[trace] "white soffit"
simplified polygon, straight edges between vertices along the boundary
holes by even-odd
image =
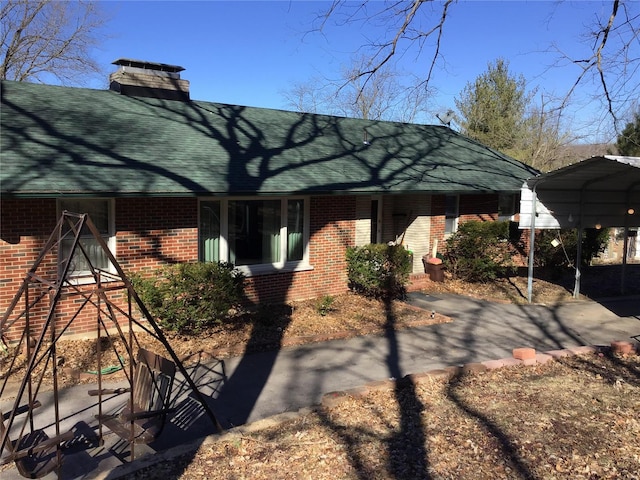
[[[520,219],[520,228],[530,228],[534,191],[537,197],[536,206],[535,228],[542,229],[588,227],[619,227],[640,225],[640,157],[610,156],[599,156],[590,158],[563,168],[528,179],[523,186],[521,192]]]

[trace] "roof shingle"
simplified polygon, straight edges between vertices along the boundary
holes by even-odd
[[[477,143],[443,126],[421,125],[345,118],[197,101],[177,101],[125,96],[107,91],[2,81],[0,192],[4,196],[102,195],[117,196],[160,195],[164,196],[205,195],[369,193],[437,193],[518,192],[524,180],[538,172],[517,161]]]

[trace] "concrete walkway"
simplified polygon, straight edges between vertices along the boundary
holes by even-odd
[[[190,373],[225,429],[279,414],[318,404],[325,393],[349,389],[377,380],[396,378],[437,368],[508,357],[515,347],[531,347],[541,351],[584,345],[607,345],[614,340],[634,341],[632,337],[640,335],[640,297],[628,297],[599,302],[577,301],[551,307],[536,305],[520,306],[482,301],[455,295],[430,295],[411,293],[408,301],[413,305],[451,317],[452,323],[421,327],[390,333],[386,336],[370,336],[339,340],[249,355],[225,360],[226,378],[221,373],[221,365],[209,362],[197,365]],[[139,453],[163,451],[214,433],[214,429],[181,381],[175,400],[177,410],[159,440],[149,447],[140,447]],[[127,458],[126,446],[109,433],[103,446],[68,455],[63,472],[63,478],[109,478],[109,472]],[[87,387],[78,386],[62,391],[62,416],[67,418],[62,429],[91,430],[95,408],[94,399],[86,394]],[[53,417],[51,400],[41,393],[42,408],[38,409],[38,415]],[[3,480],[22,479],[15,469],[1,472]],[[2,398],[0,407],[4,412],[11,408],[11,398]],[[110,405],[120,405],[124,400],[115,398]]]

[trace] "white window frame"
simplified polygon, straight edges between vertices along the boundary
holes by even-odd
[[[117,243],[116,239],[115,220],[115,199],[103,197],[84,197],[74,198],[71,197],[67,198],[58,198],[56,202],[57,214],[57,218],[60,218],[64,210],[71,211],[62,207],[65,200],[74,201],[91,201],[98,200],[107,202],[107,213],[108,217],[107,224],[108,231],[106,235],[101,235],[114,258],[116,257],[116,247]],[[90,271],[86,270],[72,271],[69,276],[78,284],[90,283],[94,281]],[[108,267],[105,271],[109,273],[116,274],[116,269],[110,261]],[[93,238],[93,235],[84,235],[79,238]],[[62,249],[60,245],[58,255],[59,261]],[[105,277],[103,281],[109,281],[112,277]],[[87,212],[71,212],[82,214]]]
[[[260,197],[250,196],[242,197],[204,197],[199,199],[198,206],[198,237],[200,233],[200,202],[205,201],[220,201],[220,227],[219,258],[221,262],[229,262],[229,201],[238,201],[280,200],[281,204],[280,209],[281,214],[280,231],[280,261],[271,263],[246,265],[237,265],[236,269],[248,276],[252,276],[287,271],[301,271],[314,269],[309,263],[310,214],[310,202],[308,196]],[[304,207],[303,234],[303,259],[288,261],[287,256],[287,249],[288,201],[302,198]],[[198,256],[200,261],[203,257],[203,252],[199,251]],[[198,243],[200,250],[200,241]]]

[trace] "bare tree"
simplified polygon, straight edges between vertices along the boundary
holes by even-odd
[[[80,1],[73,2],[49,0],[4,0],[0,7],[0,79],[23,81],[41,81],[48,76],[54,76],[63,84],[76,82],[93,73],[101,73],[100,65],[91,57],[91,52],[101,41],[100,30],[108,21],[97,3]]]
[[[565,166],[575,160],[569,153],[567,147],[575,141],[578,140],[574,134],[562,127],[563,108],[559,107],[557,100],[541,94],[538,103],[532,104],[531,110],[526,114],[525,129],[521,143],[522,153],[521,157],[522,161],[544,172]]]
[[[422,113],[426,112],[428,93],[418,82],[403,84],[400,80],[402,76],[387,65],[381,68],[373,75],[365,79],[360,73],[369,61],[366,57],[361,56],[355,58],[350,66],[342,68],[341,78],[332,80],[315,77],[305,82],[296,84],[289,90],[282,92],[289,106],[301,112],[322,113],[374,120],[390,120],[406,122],[412,122]]]
[[[564,53],[559,47],[554,47],[560,56],[559,65],[567,61],[580,67],[581,71],[570,90],[566,94],[565,101],[569,100],[577,88],[582,84],[589,82],[599,84],[601,90],[593,98],[603,102],[606,111],[614,123],[615,130],[619,130],[619,123],[629,112],[637,98],[640,84],[640,12],[634,10],[633,0],[611,0],[609,15],[602,18],[596,14],[594,22],[585,32],[584,38],[587,54],[584,58],[576,58]]]
[[[367,68],[359,72],[365,83],[380,69],[396,56],[401,56],[417,49],[416,55],[426,55],[427,70],[423,82],[428,85],[437,66],[445,61],[440,52],[447,18],[455,0],[436,1],[428,0],[389,0],[382,2],[348,2],[344,0],[334,0],[331,6],[319,18],[318,30],[323,30],[330,18],[340,25],[354,24],[359,22],[386,26],[386,34],[380,39],[373,40],[363,47],[369,54],[370,62]],[[574,58],[556,49],[564,61],[582,67],[573,86],[565,97],[567,103],[579,85],[589,82],[594,82],[600,87],[598,97],[602,99],[608,114],[616,124],[621,113],[625,114],[630,102],[640,89],[640,26],[638,4],[632,0],[610,0],[610,10],[604,14],[594,12],[596,19],[590,30],[586,32],[589,42],[587,54],[581,58]],[[465,8],[462,4],[455,8]]]

